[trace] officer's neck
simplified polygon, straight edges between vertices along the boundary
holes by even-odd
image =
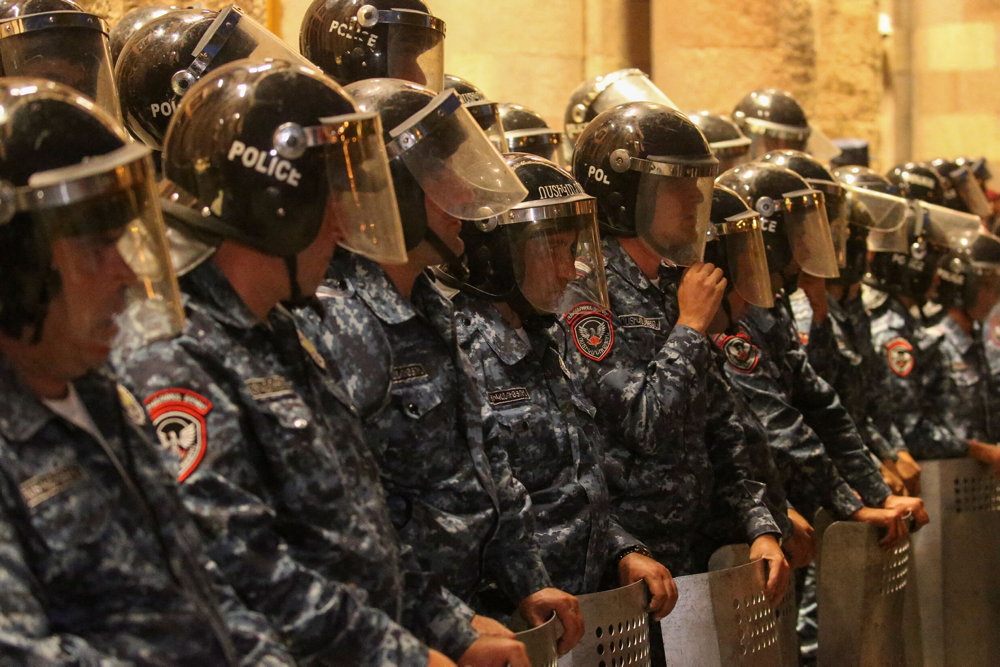
[[[968,336],[972,334],[974,321],[964,309],[954,308],[948,308],[948,314]]]
[[[240,298],[260,322],[266,321],[269,313],[281,300],[289,297],[291,293],[288,272],[284,259],[262,253],[232,240],[225,240],[211,258]]]
[[[396,288],[407,300],[411,299],[412,292],[416,281],[423,272],[430,266],[438,264],[442,261],[440,256],[425,240],[408,252],[408,261],[404,264],[379,264]]]
[[[28,343],[24,340],[18,340],[0,335],[0,355],[7,359],[23,382],[41,399],[60,399],[68,396],[69,380],[57,371],[56,365],[51,363],[52,357],[43,346]]]
[[[505,302],[501,302],[492,302],[492,304],[500,314],[508,326],[515,330],[521,329],[523,326],[523,321],[511,305]]]
[[[637,237],[620,237],[619,242],[621,246],[625,251],[633,260],[648,279],[655,280],[658,276],[658,271],[659,267],[662,262],[662,258],[647,246],[642,240]]]

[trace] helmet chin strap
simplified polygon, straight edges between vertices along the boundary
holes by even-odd
[[[449,273],[454,277],[462,281],[468,278],[469,272],[468,268],[462,260],[462,256],[456,255],[451,249],[433,230],[428,227],[425,233],[425,239],[439,254],[442,258],[442,264],[446,265]]]
[[[297,307],[309,303],[312,295],[304,295],[297,277],[297,259],[296,255],[291,255],[284,258],[285,265],[290,287],[290,296],[285,303],[292,307]]]

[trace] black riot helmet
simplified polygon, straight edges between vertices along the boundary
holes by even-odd
[[[93,100],[116,118],[120,116],[119,105],[113,79],[111,57],[108,48],[108,25],[101,17],[85,12],[71,0],[20,0],[0,4],[0,76],[40,77],[67,85]]]
[[[461,235],[465,245],[466,270],[457,275],[445,270],[441,275],[442,279],[479,298],[507,302],[524,318],[547,314],[564,314],[577,304],[586,303],[604,309],[608,307],[606,282],[597,226],[596,203],[567,172],[548,160],[530,154],[510,153],[503,157],[528,192],[525,199],[503,214],[482,220],[464,221]]]
[[[801,151],[789,150],[781,150],[767,153],[760,158],[761,162],[769,163],[784,167],[800,175],[810,187],[823,192],[827,214],[839,266],[844,266],[846,259],[846,248],[848,236],[846,191],[830,170],[812,156]]]
[[[938,282],[936,288],[935,300],[946,308],[961,309],[973,319],[982,320],[987,316],[1000,295],[1000,238],[984,232],[977,235],[971,244],[963,248],[951,251],[940,262],[937,269]]]
[[[622,104],[633,102],[652,102],[674,109],[678,107],[639,69],[630,68],[615,71],[611,73],[590,78],[579,85],[571,94],[564,117],[565,133],[570,145],[574,146],[578,138],[589,122],[601,113]]]
[[[661,257],[672,263],[685,266],[701,261],[709,218],[712,182],[719,166],[700,130],[684,115],[675,109],[651,102],[633,102],[615,107],[597,116],[579,136],[574,154],[573,173],[586,192],[597,198],[599,223],[603,233],[616,236],[637,237]]]
[[[743,97],[735,107],[731,115],[732,119],[746,136],[750,137],[752,142],[751,151],[752,157],[757,157],[769,151],[782,149],[805,150],[811,133],[811,129],[805,113],[800,105],[789,92],[778,89],[771,88],[755,90]]]
[[[790,170],[773,164],[753,162],[730,170],[720,176],[717,183],[733,190],[752,208],[761,214],[763,234],[770,273],[783,276],[785,289],[792,292],[796,286],[799,270],[818,277],[832,278],[838,275],[836,256],[827,219],[823,193],[811,187],[801,176]]]
[[[454,75],[444,74],[444,89],[453,89],[458,93],[463,105],[497,149],[501,152],[506,151],[505,146],[501,116],[498,104],[489,100],[483,91],[467,80]]]
[[[560,150],[563,138],[561,133],[551,128],[538,112],[517,104],[509,103],[500,103],[499,108],[507,151],[534,154],[562,165]]]
[[[377,114],[359,113],[346,92],[319,71],[290,61],[272,60],[261,63],[243,60],[221,66],[198,81],[183,98],[165,138],[163,156],[164,194],[172,206],[184,206],[198,215],[178,216],[189,235],[209,241],[234,240],[266,254],[286,258],[290,277],[296,276],[295,255],[312,244],[327,216],[335,215],[346,238],[344,247],[383,261],[406,261]],[[298,300],[299,284],[292,278],[293,300]]]
[[[155,194],[155,176],[148,150],[128,142],[124,131],[112,117],[70,87],[46,80],[8,77],[0,79],[0,199],[0,331],[18,339],[30,331],[39,338],[49,306],[72,271],[91,273],[123,261],[136,278],[128,290],[128,304],[125,313],[136,333],[146,337],[157,337],[178,332],[183,318]],[[71,250],[76,260],[59,268],[54,262],[53,247],[57,243]],[[107,253],[107,233],[115,231],[117,260]],[[69,326],[75,325],[71,311]]]
[[[746,202],[732,190],[717,184],[713,188],[711,218],[704,259],[722,270],[727,280],[726,291],[734,289],[748,303],[769,309],[774,303],[760,213],[750,208]]]
[[[956,160],[939,158],[932,161],[930,165],[948,186],[945,193],[945,205],[956,210],[974,213],[983,218],[989,218],[993,213],[992,207],[987,199],[982,186],[972,166],[965,164],[961,164]]]
[[[442,90],[444,83],[443,76],[445,22],[431,14],[427,5],[420,0],[314,0],[306,10],[301,24],[299,48],[302,54],[343,85],[369,78],[397,78],[417,83],[436,91]]]
[[[705,136],[715,157],[720,160],[720,173],[746,162],[750,159],[749,153],[751,141],[746,137],[735,123],[728,117],[703,110],[689,114],[689,118],[696,124]]]
[[[985,185],[992,177],[986,157],[973,158],[966,156],[960,156],[955,159],[956,164],[961,167],[968,167],[980,183],[985,189]]]
[[[132,35],[149,22],[178,9],[178,7],[157,5],[148,5],[135,8],[123,15],[111,29],[109,33],[109,49],[112,60],[112,66],[116,63],[123,48]]]
[[[937,205],[944,206],[946,202],[946,186],[936,171],[925,163],[911,162],[895,166],[889,170],[886,175],[890,182],[898,188],[902,197],[913,200],[918,200]]]

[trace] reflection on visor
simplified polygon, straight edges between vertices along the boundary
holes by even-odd
[[[928,241],[939,246],[957,250],[969,247],[982,228],[981,218],[973,214],[961,212],[946,207],[918,201],[917,205],[922,215],[917,221]]]
[[[666,262],[679,266],[689,266],[702,260],[711,210],[711,196],[714,180],[712,175],[697,177],[669,177],[645,172],[640,179],[636,205],[636,231],[638,236]]]
[[[837,256],[826,214],[825,199],[821,192],[812,189],[785,193],[783,203],[785,210],[785,228],[793,256],[803,272],[817,277],[828,278],[835,278],[839,276]]]
[[[393,139],[387,148],[390,157],[401,159],[428,197],[445,212],[459,219],[476,220],[499,215],[524,199],[529,193],[463,105],[456,91],[449,89],[437,95],[428,105],[392,130],[389,134]]]
[[[502,153],[506,150],[501,118],[498,104],[491,102],[482,101],[468,103],[464,105],[497,150]]]
[[[627,69],[604,76],[600,83],[602,89],[592,104],[593,112],[595,116],[604,111],[625,103],[636,102],[653,102],[680,111],[677,105],[671,100],[639,69]]]
[[[711,225],[708,236],[716,242],[725,243],[727,263],[727,274],[738,294],[748,303],[765,308],[773,307],[774,302],[759,215],[751,211],[727,218],[725,223]]]
[[[891,231],[899,228],[905,220],[908,208],[907,199],[865,188],[844,185],[850,214],[850,222],[874,231]]]
[[[968,167],[962,167],[949,175],[963,201],[971,212],[983,218],[989,218],[993,212],[992,208],[979,182]]]

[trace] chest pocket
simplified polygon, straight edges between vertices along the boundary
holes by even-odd
[[[21,492],[27,504],[31,523],[43,542],[53,551],[64,551],[102,542],[111,522],[114,507],[118,500],[113,492],[105,488],[86,472],[75,466],[43,475],[36,476],[21,484]]]
[[[313,418],[312,412],[303,399],[297,395],[290,395],[279,398],[260,400],[256,402],[261,411],[273,417],[285,429],[296,431],[301,431],[308,428],[312,424]]]
[[[404,415],[407,419],[420,421],[425,418],[437,408],[442,402],[442,397],[437,389],[433,384],[425,382],[392,386],[391,391],[391,399],[392,407],[400,414]]]

